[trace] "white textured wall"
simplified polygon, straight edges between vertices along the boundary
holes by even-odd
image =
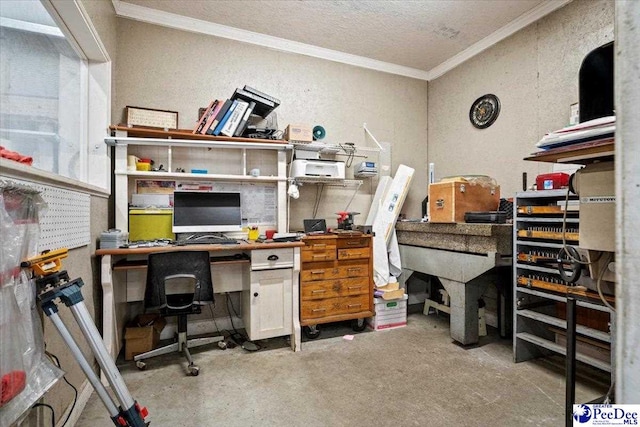
[[[365,138],[362,124],[366,123],[379,140],[392,143],[393,161],[392,173],[401,162],[416,169],[411,192],[403,210],[408,216],[419,217],[420,203],[426,194],[427,136],[427,82],[364,69],[305,56],[290,54],[219,38],[165,28],[124,19],[118,19],[118,34],[116,78],[116,95],[112,113],[114,122],[121,120],[124,107],[130,105],[179,111],[179,127],[192,128],[196,120],[198,107],[205,106],[214,98],[229,98],[236,87],[248,84],[280,99],[282,103],[276,112],[281,130],[289,123],[322,124],[327,131],[327,141],[334,143],[353,142],[357,145],[374,146],[373,142]],[[333,219],[336,211],[344,209],[352,194],[352,189],[325,191],[318,217]],[[291,228],[296,229],[302,226],[302,219],[311,217],[316,187],[304,186],[301,199],[292,203]],[[371,196],[370,185],[363,185],[360,195],[349,209],[367,214]]]
[[[597,47],[613,39],[614,2],[610,0],[575,0],[563,8],[522,30],[461,65],[429,84],[429,153],[429,161],[435,163],[436,178],[462,174],[483,174],[495,177],[501,186],[502,197],[512,197],[514,192],[522,190],[522,172],[528,172],[528,185],[533,184],[536,174],[550,172],[552,165],[537,162],[523,161],[524,157],[537,150],[535,145],[545,133],[568,125],[571,104],[578,101],[578,74],[581,63],[586,54]],[[487,93],[493,93],[500,98],[502,106],[499,118],[491,127],[481,130],[474,128],[467,117],[473,100]]]

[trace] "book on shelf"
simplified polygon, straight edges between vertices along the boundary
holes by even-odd
[[[272,96],[258,90],[247,85],[245,85],[243,89],[244,90],[259,96],[272,102],[277,106],[280,105],[280,100]]]
[[[239,101],[235,100],[234,100],[222,119],[221,119],[216,127],[213,132],[213,136],[218,136],[222,130],[227,121],[230,117],[235,109]]]
[[[242,136],[247,126],[249,118],[252,113],[254,108],[255,108],[255,102],[251,101],[248,105],[248,106],[239,124],[234,133],[234,136],[238,137]]]
[[[199,119],[193,131],[193,134],[201,133],[205,124],[206,121],[210,114],[212,110],[215,106],[217,101],[213,100],[206,109],[204,113]]]
[[[211,111],[208,118],[206,120],[205,124],[199,133],[202,134],[206,134],[206,132],[211,126],[217,115],[221,109],[224,104],[224,100],[216,100],[216,104],[212,110]]]
[[[214,131],[220,122],[224,117],[228,111],[232,104],[232,101],[227,99],[224,102],[211,123],[208,128],[203,131],[209,135],[214,135]]]
[[[241,100],[237,100],[237,104],[231,115],[223,127],[220,133],[227,136],[232,137],[240,123],[249,104],[249,103]]]
[[[269,100],[251,92],[246,91],[243,89],[237,88],[234,93],[231,99],[235,100],[238,99],[242,100],[246,102],[255,102],[255,107],[253,111],[255,115],[256,114],[262,117],[265,117],[276,108],[279,104],[274,103],[273,101]]]

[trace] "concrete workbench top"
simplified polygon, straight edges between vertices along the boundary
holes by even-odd
[[[485,224],[455,223],[449,224],[439,223],[405,222],[400,221],[395,225],[399,244],[440,249],[479,254],[496,253],[509,256],[512,252],[512,224]]]

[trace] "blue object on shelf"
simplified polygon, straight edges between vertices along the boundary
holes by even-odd
[[[191,173],[202,174],[207,174],[208,172],[208,170],[204,169],[191,169]]]

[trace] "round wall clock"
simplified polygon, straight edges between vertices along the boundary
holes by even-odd
[[[472,105],[469,112],[469,118],[472,124],[479,129],[483,129],[492,125],[498,117],[500,110],[500,102],[496,95],[490,94],[486,94],[475,100]]]

